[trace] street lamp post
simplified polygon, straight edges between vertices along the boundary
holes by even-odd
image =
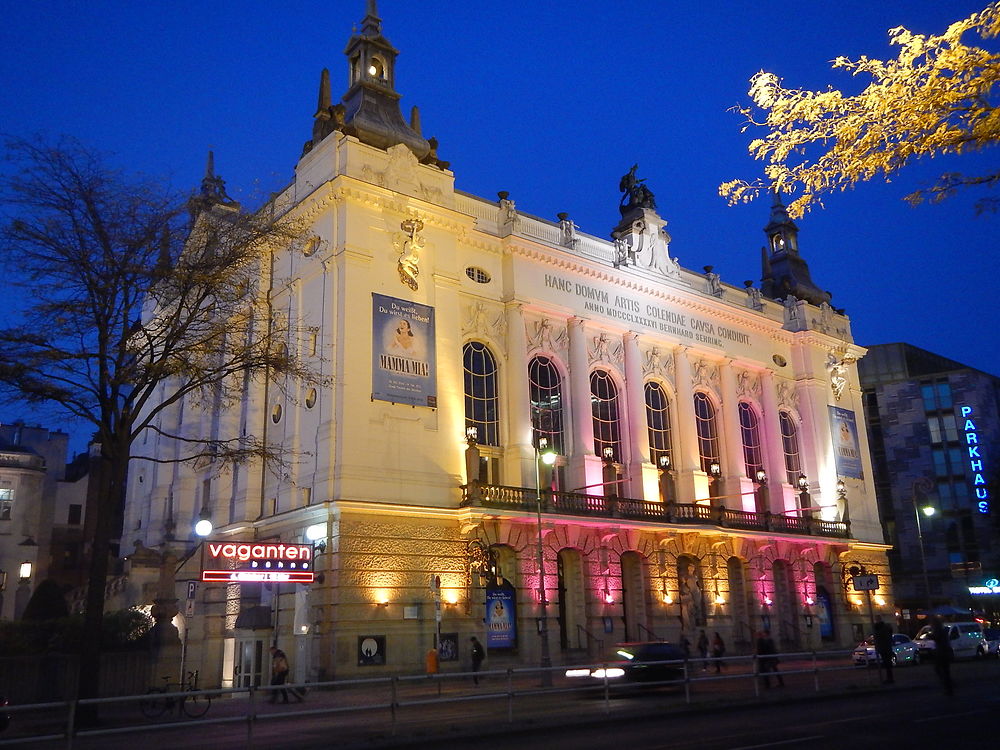
[[[931,595],[924,543],[923,538],[922,527],[920,515],[922,513],[929,518],[935,514],[936,510],[933,506],[926,505],[922,508],[918,506],[915,494],[912,498],[917,527],[919,548],[920,552],[922,572],[925,594],[925,604],[928,618],[930,616],[931,604]]]
[[[547,607],[548,603],[545,582],[543,546],[542,511],[541,473],[540,464],[543,463],[547,466],[552,466],[556,459],[556,453],[549,448],[548,439],[544,437],[539,437],[536,442],[535,453],[537,542],[536,557],[539,585],[539,601],[541,616],[539,622],[541,682],[544,687],[552,686],[551,660],[548,628]]]

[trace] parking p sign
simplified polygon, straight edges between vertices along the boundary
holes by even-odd
[[[852,580],[854,591],[876,591],[879,587],[878,576],[874,574],[870,574],[866,575],[862,575],[854,576]]]

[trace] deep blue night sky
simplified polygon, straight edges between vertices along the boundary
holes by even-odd
[[[566,210],[585,232],[606,237],[618,218],[618,179],[636,162],[673,236],[671,251],[689,269],[712,264],[729,284],[759,278],[767,203],[731,208],[716,193],[720,182],[761,172],[745,151],[752,133],[741,134],[741,117],[728,109],[747,100],[747,80],[761,68],[780,74],[789,86],[859,89],[861,83],[828,67],[835,55],[893,57],[885,30],[900,24],[920,33],[936,33],[985,4],[985,0],[849,0],[799,3],[703,2],[477,2],[473,0],[382,1],[378,4],[385,34],[400,52],[396,76],[405,116],[413,104],[420,106],[424,135],[440,139],[439,157],[451,161],[458,189],[492,198],[507,189],[521,211],[552,219]],[[0,31],[0,89],[4,94],[0,131],[15,135],[68,133],[112,153],[128,169],[165,177],[178,189],[195,188],[202,176],[206,151],[211,147],[231,195],[250,203],[286,184],[310,132],[320,70],[330,67],[335,98],[344,91],[347,73],[343,47],[365,11],[365,0],[211,3],[177,0],[167,3],[35,0],[7,5]],[[999,375],[1000,355],[993,318],[1000,292],[995,253],[1000,215],[975,216],[973,192],[935,206],[909,207],[901,197],[942,171],[985,171],[995,165],[996,152],[916,164],[888,184],[874,182],[835,196],[800,221],[800,246],[818,285],[833,292],[835,306],[848,309],[857,343],[908,342]],[[57,425],[41,414],[5,407],[0,418]]]

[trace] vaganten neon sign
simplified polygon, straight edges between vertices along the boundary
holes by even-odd
[[[965,438],[968,454],[969,465],[973,478],[973,483],[978,511],[985,514],[990,512],[990,503],[989,494],[984,476],[984,468],[977,428],[973,419],[973,406],[962,406],[959,410],[964,421]]]
[[[313,565],[314,545],[307,544],[219,542],[205,542],[202,576],[202,582],[285,582],[310,583],[314,581]]]

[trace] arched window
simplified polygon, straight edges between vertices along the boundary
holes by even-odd
[[[702,392],[695,392],[694,397],[694,402],[701,468],[705,473],[710,473],[710,464],[719,462],[719,448],[718,433],[715,408],[708,396]]]
[[[795,487],[801,473],[801,466],[797,433],[797,427],[791,415],[785,411],[779,411],[779,418],[787,483]]]
[[[660,457],[665,456],[671,459],[671,439],[669,403],[665,390],[661,384],[654,382],[647,382],[644,387],[650,458],[653,465],[659,467]]]
[[[752,479],[756,477],[757,470],[763,470],[763,463],[760,437],[759,420],[752,406],[745,402],[740,402],[738,406],[746,476]]]
[[[473,341],[466,344],[463,349],[464,369],[464,389],[466,426],[475,426],[478,432],[477,439],[480,444],[499,447],[499,403],[496,361],[489,349],[482,343]]]
[[[562,383],[562,378],[554,363],[549,357],[540,355],[532,358],[528,366],[528,375],[531,422],[535,438],[544,437],[548,439],[549,448],[558,454],[565,455],[564,444],[564,429]]]
[[[610,446],[614,461],[621,461],[621,432],[618,389],[609,372],[602,370],[594,370],[590,378],[595,453],[603,458],[605,448]]]

